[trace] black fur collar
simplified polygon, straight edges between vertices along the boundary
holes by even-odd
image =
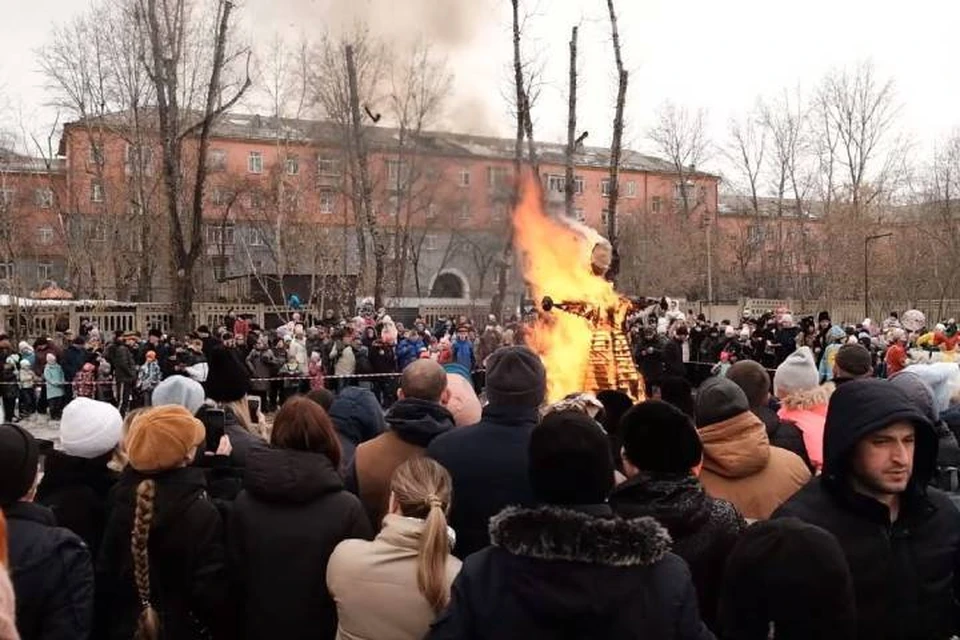
[[[666,529],[651,517],[628,519],[595,517],[581,512],[554,506],[543,506],[536,508],[508,507],[492,518],[489,526],[492,544],[515,555],[547,560],[562,560],[614,566],[639,566],[652,564],[660,560],[670,549],[671,539]]]

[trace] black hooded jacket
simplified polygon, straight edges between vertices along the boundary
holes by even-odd
[[[61,451],[53,450],[46,454],[43,478],[38,487],[36,500],[52,509],[57,520],[57,524],[72,531],[82,538],[90,548],[91,556],[97,558],[106,518],[108,497],[119,475],[108,468],[112,453],[90,459],[67,455]]]
[[[374,394],[370,390],[359,387],[346,387],[338,394],[329,411],[329,415],[337,430],[340,439],[342,452],[341,465],[345,470],[352,460],[356,446],[379,435],[386,428],[382,409]]]
[[[139,482],[152,477],[156,485],[149,539],[149,557],[151,600],[160,617],[162,640],[188,640],[205,638],[211,632],[215,638],[227,635],[229,626],[226,606],[228,591],[222,521],[219,512],[207,495],[203,470],[193,467],[181,468],[150,475],[140,474],[128,466],[110,495],[110,510],[98,559],[96,580],[99,638],[126,640],[133,637],[141,607],[134,579],[131,539]]]
[[[804,487],[773,515],[777,517],[793,516],[831,532],[837,538],[847,558],[853,578],[857,605],[859,638],[875,640],[932,640],[951,637],[958,630],[955,600],[958,554],[960,547],[960,514],[943,492],[926,486],[935,470],[938,443],[930,422],[900,389],[883,380],[857,380],[841,386],[832,396],[825,429],[823,474]],[[887,506],[852,490],[849,483],[850,455],[855,445],[866,436],[897,422],[914,423],[916,434],[913,472],[906,491],[901,496],[899,516],[892,524]]]
[[[708,627],[717,632],[716,622],[723,572],[727,557],[746,525],[742,516],[731,503],[707,496],[697,478],[691,474],[657,474],[653,476],[638,475],[619,485],[610,496],[609,502],[616,514],[629,519],[647,516],[654,518],[667,529],[673,541],[671,550],[687,562],[696,588],[701,615]]]
[[[372,532],[364,510],[356,497],[344,490],[341,479],[329,458],[323,454],[285,449],[269,448],[252,450],[248,456],[243,489],[235,501],[228,527],[228,544],[235,605],[242,631],[238,637],[253,640],[333,639],[336,633],[337,623],[336,607],[326,588],[326,569],[329,558],[337,544],[347,538],[371,539]]]
[[[696,597],[687,567],[681,559],[669,552],[669,534],[653,518],[616,519],[607,505],[592,505],[575,509],[547,506],[531,509],[509,507],[490,521],[492,546],[468,557],[452,587],[450,606],[436,619],[427,640],[609,639],[707,640],[713,637],[699,618]]]

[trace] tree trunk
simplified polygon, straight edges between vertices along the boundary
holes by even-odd
[[[606,233],[613,249],[614,260],[618,262],[617,211],[619,195],[619,168],[622,149],[623,123],[623,116],[628,79],[628,74],[624,67],[622,59],[616,15],[613,0],[607,0],[618,79],[618,89],[613,126],[613,138],[611,143],[609,189],[607,225]]]
[[[575,183],[574,159],[576,140],[577,72],[576,64],[577,58],[577,46],[578,26],[573,26],[569,46],[570,51],[569,74],[569,90],[566,159],[565,186],[565,212],[568,218],[572,218],[574,211]]]
[[[360,182],[360,195],[363,211],[363,220],[372,239],[374,252],[374,307],[379,308],[383,305],[385,268],[384,263],[386,252],[378,226],[372,200],[369,171],[362,128],[354,53],[352,45],[346,45],[345,50],[353,141],[356,161]]]

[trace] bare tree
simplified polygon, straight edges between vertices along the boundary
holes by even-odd
[[[571,31],[571,39],[569,43],[570,56],[569,67],[567,140],[565,155],[565,213],[568,218],[573,218],[574,213],[575,187],[574,179],[575,175],[575,154],[577,143],[576,133],[577,111],[577,49],[578,27],[574,26]]]
[[[673,165],[678,180],[681,209],[685,216],[689,216],[696,203],[695,185],[691,182],[690,177],[706,157],[708,143],[705,130],[705,117],[702,109],[692,113],[685,108],[667,101],[659,108],[656,125],[649,131],[649,136],[656,146],[659,153]]]
[[[862,63],[854,71],[845,70],[833,72],[826,77],[819,91],[818,100],[823,116],[827,137],[836,136],[837,143],[834,147],[839,156],[839,162],[847,169],[848,189],[854,215],[859,217],[867,206],[881,193],[886,181],[890,178],[896,156],[896,141],[890,139],[899,114],[893,79],[877,80],[872,63]]]
[[[609,193],[607,205],[608,212],[607,221],[607,236],[612,245],[615,257],[619,255],[617,237],[617,210],[619,195],[619,175],[624,123],[623,118],[628,79],[628,73],[624,67],[622,57],[616,15],[613,0],[607,0],[607,4],[610,22],[618,82],[618,87],[613,127],[613,136],[610,155],[610,178]]]
[[[171,267],[175,296],[174,331],[184,332],[189,328],[195,289],[194,268],[203,255],[203,198],[207,175],[207,156],[210,136],[217,119],[238,101],[251,84],[249,72],[249,52],[232,50],[230,32],[234,3],[229,0],[211,0],[212,4],[201,5],[200,0],[137,0],[136,17],[138,27],[143,30],[149,43],[141,52],[141,60],[154,86],[162,160],[162,172],[172,252]],[[238,83],[231,83],[226,77],[238,59],[246,58],[247,67]],[[191,184],[186,180],[189,167],[185,153],[187,143],[197,148]],[[203,8],[210,8],[213,19],[206,24],[198,18]]]

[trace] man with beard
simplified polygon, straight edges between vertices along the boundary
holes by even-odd
[[[957,559],[960,548],[960,514],[943,492],[928,486],[936,467],[937,441],[932,424],[903,390],[885,380],[868,379],[851,381],[839,387],[831,397],[826,422],[823,472],[783,505],[773,517],[795,517],[830,531],[839,541],[850,567],[856,595],[858,638],[908,639],[949,638],[958,632],[954,593],[957,585]]]

